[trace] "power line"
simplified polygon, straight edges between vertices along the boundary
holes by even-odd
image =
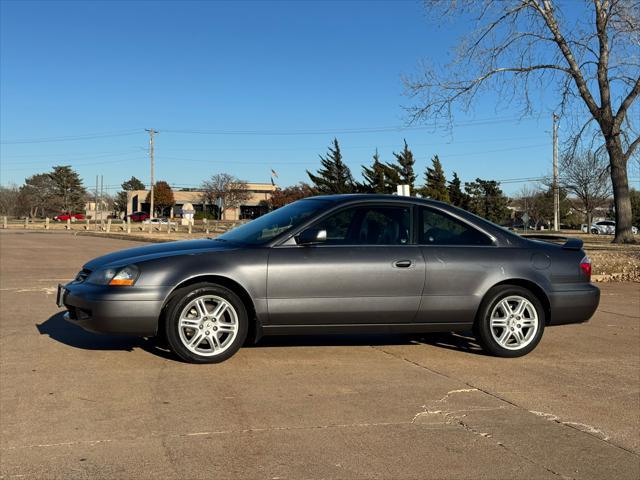
[[[456,154],[449,154],[442,157],[443,159],[459,157],[477,156],[486,154],[535,148],[547,146],[547,143],[541,144],[529,145],[499,149]],[[265,165],[269,164],[288,165],[308,165],[318,160],[314,158],[304,161],[240,161],[234,160],[233,164],[254,165]],[[198,159],[163,155],[159,158],[165,159],[197,163],[229,163],[229,160],[218,160]],[[361,164],[363,160],[342,160],[347,164]],[[431,157],[416,157],[416,160],[423,160],[428,159]]]
[[[111,150],[109,151],[103,151],[95,152],[97,151],[79,153],[79,152],[62,152],[51,153],[47,152],[46,155],[48,157],[78,157],[76,156],[84,157],[98,155],[105,155],[110,154],[125,153],[121,150],[115,151]],[[12,154],[4,155],[4,157],[14,158],[39,158],[44,156],[42,153],[38,154]],[[139,150],[144,148],[137,146],[130,146],[128,151]]]
[[[227,130],[205,129],[162,129],[167,133],[213,135],[249,135],[272,136],[307,135],[325,135],[394,132],[437,129],[436,125],[396,125],[392,126],[362,127],[334,129],[284,130]],[[77,141],[133,135],[141,133],[144,129],[131,129],[114,132],[105,132],[49,137],[28,138],[0,141],[0,144],[5,145]],[[466,122],[450,123],[450,127],[461,127],[481,125],[487,125],[517,121],[526,121],[537,120],[533,117],[526,118],[520,117],[494,117],[483,119],[471,120]]]
[[[98,162],[78,163],[65,162],[61,162],[73,167],[88,166],[94,165],[111,164],[129,162],[136,159],[134,158],[124,158],[126,159],[112,160],[102,161]],[[29,170],[33,169],[33,166],[29,166],[24,168],[13,168],[9,169],[1,168],[1,170],[6,172],[13,171],[20,171]]]
[[[201,151],[205,152],[214,151],[281,151],[310,151],[315,152],[324,151],[327,147],[327,145],[303,147],[288,147],[256,146],[248,147],[240,145],[241,146],[188,148],[170,147],[163,148],[163,150],[170,151]],[[446,142],[440,142],[418,143],[411,142],[410,148],[417,147],[439,147],[454,146],[462,144],[498,143],[507,140],[511,141],[532,140],[540,139],[540,136],[529,136],[525,137],[511,137],[487,138]],[[386,148],[402,148],[403,145],[399,143],[393,144],[348,145],[340,145],[341,150],[365,149]]]
[[[532,148],[545,147],[549,145],[545,143],[544,144],[526,145],[521,146],[498,149],[482,151],[478,151],[466,153],[450,154],[443,155],[442,158],[445,159],[452,157],[459,157],[474,156],[486,154],[491,153],[496,153],[509,151],[513,151]],[[419,157],[418,160],[422,159],[423,160],[431,157]]]
[[[70,158],[66,155],[64,155],[64,160],[55,160],[55,162],[68,163],[73,162],[79,160],[88,160],[98,158],[115,157],[125,155],[131,155],[135,152],[132,150],[128,150],[126,151],[114,152],[81,157]],[[19,161],[7,162],[3,160],[2,165],[35,165],[45,163],[53,163],[52,159],[43,159],[37,161],[29,162]]]
[[[425,130],[433,130],[434,126],[423,125],[417,126],[405,125],[397,126],[363,127],[358,128],[303,130],[238,130],[194,129],[163,129],[163,132],[169,133],[186,134],[211,135],[231,135],[258,136],[287,136],[310,135],[327,135],[350,134],[375,133],[395,132]],[[520,117],[511,117],[507,118],[497,118],[483,119],[466,122],[454,123],[450,125],[453,127],[459,127],[483,125],[487,125],[517,121],[522,121],[533,120],[533,118],[524,119]]]
[[[24,144],[43,143],[58,142],[73,141],[88,140],[133,135],[141,133],[143,129],[137,129],[133,130],[129,130],[117,132],[102,133],[98,133],[79,135],[52,137],[33,138],[21,139],[6,141],[1,141],[0,144],[6,145],[15,144]]]

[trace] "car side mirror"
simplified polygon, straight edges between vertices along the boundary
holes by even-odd
[[[311,245],[315,244],[324,243],[327,239],[327,231],[313,228],[310,228],[303,231],[298,235],[297,240],[297,245]]]

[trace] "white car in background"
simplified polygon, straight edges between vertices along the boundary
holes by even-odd
[[[615,233],[616,221],[604,220],[603,221],[595,222],[591,225],[590,233],[598,235],[605,234],[614,235]],[[639,232],[636,226],[632,226],[632,233],[635,235]]]
[[[143,224],[150,224],[159,226],[162,225],[168,225],[175,226],[177,222],[170,221],[169,219],[165,218],[150,218],[152,219],[147,219],[143,221]]]

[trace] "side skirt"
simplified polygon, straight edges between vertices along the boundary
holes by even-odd
[[[467,331],[472,329],[473,323],[402,323],[400,324],[342,324],[338,325],[334,324],[326,325],[262,325],[261,330],[263,335],[305,335],[328,334],[347,334],[364,333],[379,334],[386,333],[390,334],[407,333],[423,333],[444,332]]]

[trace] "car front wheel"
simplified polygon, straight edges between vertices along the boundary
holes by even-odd
[[[479,341],[485,350],[494,355],[504,357],[517,357],[525,355],[532,351],[538,344],[543,334],[545,322],[545,315],[544,310],[538,298],[525,288],[505,285],[494,288],[490,291],[482,305],[475,329]]]
[[[172,350],[183,360],[193,363],[219,363],[232,356],[244,342],[248,328],[248,318],[247,311],[241,299],[232,291],[222,286],[210,284],[196,284],[176,292],[170,301],[167,309],[166,328],[166,338]]]

